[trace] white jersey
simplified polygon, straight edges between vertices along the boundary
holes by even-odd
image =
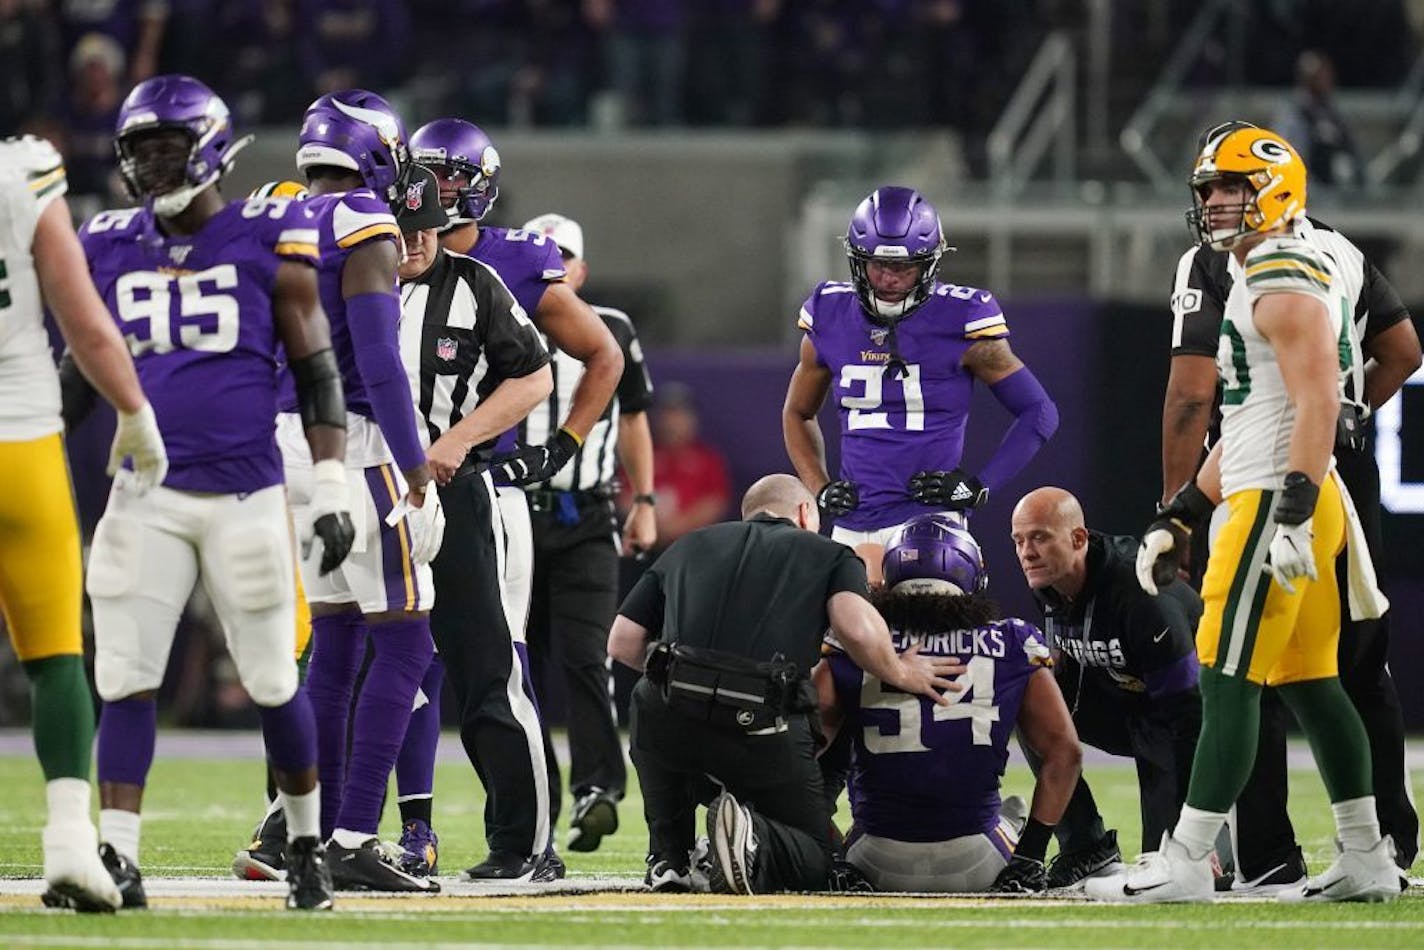
[[[1273,347],[1254,325],[1253,313],[1256,300],[1273,293],[1294,293],[1310,296],[1325,305],[1325,316],[1338,343],[1340,372],[1337,389],[1355,368],[1358,345],[1352,318],[1354,297],[1337,259],[1317,242],[1299,233],[1268,238],[1250,251],[1241,265],[1232,259],[1233,284],[1222,319],[1217,356],[1218,371],[1222,381],[1222,487],[1224,496],[1248,489],[1279,490],[1289,469],[1288,453],[1296,412],[1290,400]]]
[[[58,380],[43,321],[43,307],[32,249],[38,219],[47,206],[65,193],[67,186],[61,156],[47,141],[28,137],[0,141],[0,209],[4,225],[0,232],[0,441],[27,441],[62,431]]]

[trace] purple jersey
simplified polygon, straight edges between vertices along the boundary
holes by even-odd
[[[853,758],[848,791],[856,827],[871,835],[913,842],[940,841],[992,831],[1000,808],[999,786],[1007,761],[1009,744],[1029,677],[1049,660],[1040,630],[1018,619],[1006,619],[980,627],[912,638],[899,631],[891,631],[897,651],[919,641],[923,655],[960,657],[970,667],[958,680],[968,686],[964,692],[946,694],[955,702],[941,707],[926,698],[905,694],[865,673],[845,654],[833,651],[829,659],[838,705],[846,713],[842,728],[852,730]]]
[[[94,282],[130,347],[143,389],[152,403],[171,463],[164,485],[173,489],[220,493],[250,492],[283,482],[282,466],[275,439],[279,345],[271,298],[278,268],[285,259],[316,265],[318,253],[316,224],[300,203],[283,199],[257,199],[227,204],[194,235],[166,237],[147,208],[104,211],[87,222],[80,234]]]
[[[345,193],[313,196],[305,201],[305,207],[315,219],[320,237],[319,291],[321,303],[330,323],[331,343],[342,377],[347,410],[372,419],[372,409],[357,365],[342,287],[343,270],[349,254],[371,240],[400,241],[401,234],[388,205],[368,189],[363,188]],[[282,412],[298,412],[295,384],[290,372],[283,372],[279,405]],[[396,328],[393,324],[390,330],[392,346],[396,343]],[[397,284],[393,281],[391,291],[393,297],[397,295]]]
[[[885,371],[891,357],[886,329],[868,319],[849,282],[826,282],[818,286],[803,305],[798,323],[815,349],[818,363],[828,369],[841,424],[841,477],[859,485],[860,505],[837,522],[850,530],[869,531],[897,525],[928,510],[909,495],[908,482],[919,471],[959,468],[974,379],[960,364],[966,350],[978,340],[1006,338],[1010,333],[998,303],[991,293],[974,288],[936,282],[928,299],[896,328],[897,353],[906,363],[906,375],[891,379]]]

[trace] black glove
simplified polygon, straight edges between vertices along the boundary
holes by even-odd
[[[967,474],[961,469],[957,468],[950,471],[922,471],[915,474],[909,482],[909,491],[914,499],[923,505],[954,511],[977,508],[987,501],[988,491],[976,477]]]
[[[1044,862],[1016,854],[999,874],[988,890],[991,893],[1037,894],[1047,890],[1047,872]]]
[[[1151,574],[1154,584],[1160,589],[1176,579],[1179,570],[1185,565],[1189,552],[1192,532],[1208,522],[1215,507],[1208,497],[1197,487],[1194,481],[1188,481],[1173,497],[1167,505],[1159,509],[1157,517],[1149,526],[1143,537],[1143,549],[1152,556]],[[1172,544],[1164,549],[1160,540],[1152,537],[1154,532],[1165,531],[1170,535]],[[1141,564],[1139,560],[1139,578],[1141,578]]]
[[[817,506],[823,514],[832,517],[838,517],[846,514],[859,506],[859,489],[856,483],[844,480],[828,482],[816,495]]]
[[[322,541],[323,547],[320,569],[320,575],[326,575],[340,565],[350,552],[355,540],[355,529],[349,513],[345,511],[323,514],[312,523],[313,534]]]
[[[542,445],[521,445],[515,451],[492,458],[489,463],[491,469],[501,474],[514,485],[526,485],[545,481],[554,476],[573,456],[581,444],[575,435],[561,427],[554,436]]]

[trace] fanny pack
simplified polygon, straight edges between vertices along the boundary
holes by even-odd
[[[755,661],[726,652],[658,641],[648,649],[645,676],[660,688],[662,697],[669,707],[690,718],[716,726],[752,731],[773,727],[788,714],[808,712],[816,708],[814,692],[809,681],[796,665],[779,654],[769,661]]]

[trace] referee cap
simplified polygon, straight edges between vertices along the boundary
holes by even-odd
[[[553,240],[560,249],[574,258],[582,259],[584,255],[584,241],[582,228],[576,221],[556,213],[547,213],[534,218],[524,224],[522,230],[545,235]]]

